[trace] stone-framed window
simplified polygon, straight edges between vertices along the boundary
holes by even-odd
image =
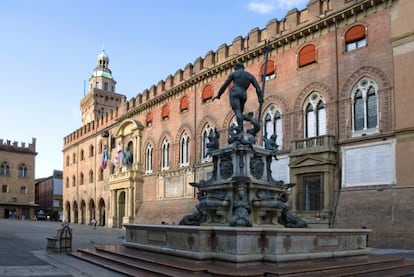
[[[189,165],[190,147],[190,139],[187,133],[185,132],[184,132],[181,137],[180,140],[180,166],[187,166]]]
[[[162,151],[161,156],[161,170],[168,170],[170,166],[170,144],[167,138],[164,138],[161,148]]]
[[[271,105],[264,114],[263,121],[263,135],[267,137],[265,138],[269,138],[273,135],[277,136],[276,140],[276,144],[281,148],[282,147],[283,139],[283,133],[282,114],[279,108],[275,105]]]
[[[310,96],[307,99],[304,106],[304,137],[307,138],[326,135],[327,131],[326,106],[325,101],[322,95],[317,92],[312,92]]]
[[[345,41],[345,51],[348,52],[361,48],[362,48],[367,46],[366,33],[366,27],[360,24],[353,26],[350,29],[349,28],[345,34],[344,43]]]
[[[145,157],[145,173],[149,174],[152,173],[153,169],[153,151],[154,149],[152,145],[150,144],[148,144],[146,148]]]

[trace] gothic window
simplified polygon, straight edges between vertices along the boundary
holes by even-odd
[[[26,165],[24,164],[23,164],[19,166],[18,171],[18,176],[21,177],[27,177],[28,175],[28,169]]]
[[[3,176],[9,176],[10,174],[10,169],[8,164],[6,163],[8,162],[3,162],[0,168],[0,175]]]
[[[163,120],[167,120],[169,118],[169,114],[170,112],[168,104],[167,104],[163,106],[162,109],[162,118]]]
[[[317,61],[316,56],[316,49],[315,45],[311,44],[309,44],[305,46],[299,51],[298,58],[298,63],[299,67],[303,67],[316,62]]]
[[[304,110],[305,117],[304,120],[305,126],[304,135],[306,139],[312,137],[326,135],[327,131],[326,111],[325,102],[322,96],[318,92],[313,92],[310,96],[305,103]]]
[[[269,138],[273,135],[276,135],[276,143],[281,149],[282,145],[283,139],[282,116],[280,110],[274,105],[272,105],[265,114],[264,119],[264,126],[263,130],[264,134],[263,135],[267,137],[265,138]]]
[[[211,101],[211,100],[213,96],[213,87],[210,85],[206,85],[203,89],[202,95],[202,99],[204,103],[207,102]]]
[[[148,173],[152,173],[152,171],[153,165],[152,167],[153,159],[153,146],[150,144],[149,144],[146,149],[145,164],[145,172]]]
[[[355,25],[348,30],[345,35],[345,44],[346,52],[347,52],[360,48],[365,47],[367,43],[366,38],[366,30],[365,26],[361,25]]]
[[[93,183],[93,181],[94,175],[92,170],[90,170],[89,173],[89,183]]]
[[[103,179],[103,169],[101,166],[99,169],[99,176],[98,174],[99,181],[102,181]]]
[[[84,183],[84,175],[81,171],[79,181],[80,185],[83,185]]]
[[[169,165],[170,161],[169,162],[170,156],[170,145],[167,139],[165,138],[163,141],[161,149],[162,149],[161,169],[162,170],[167,170],[169,169]]]
[[[97,153],[101,154],[103,150],[103,144],[102,140],[99,140],[99,142],[98,146],[99,146],[98,150],[99,152]]]
[[[72,179],[72,186],[76,186],[76,178],[73,174]]]
[[[188,105],[189,105],[188,101],[188,97],[186,96],[185,96],[181,98],[180,105],[180,111],[183,112],[188,111]]]
[[[202,133],[202,139],[201,158],[201,162],[207,162],[211,161],[211,157],[207,155],[208,152],[207,145],[209,141],[209,139],[208,138],[210,133],[213,132],[213,128],[211,128],[209,124],[207,124],[204,129]]]
[[[151,127],[152,125],[153,120],[153,116],[151,112],[148,112],[146,118],[146,125],[147,127]]]
[[[352,94],[352,105],[353,129],[354,135],[360,135],[370,133],[377,132],[379,127],[378,117],[378,101],[377,96],[378,88],[376,83],[372,80],[368,78],[364,77],[357,84],[353,89]]]
[[[313,173],[311,174],[305,174],[300,176],[300,186],[298,187],[297,198],[296,196],[297,202],[297,210],[306,211],[321,211],[324,207],[323,199],[324,199],[323,191],[322,174],[320,173]]]
[[[265,70],[265,64],[264,62],[261,67],[261,71],[262,81],[264,76],[266,81],[267,80],[274,79],[276,75],[276,73],[275,62],[272,60],[268,60],[266,68],[266,73]]]
[[[91,145],[89,147],[89,157],[93,157],[94,155],[94,147],[95,146]]]
[[[81,149],[80,154],[80,160],[83,161],[84,159],[84,151],[85,150]]]
[[[188,166],[189,164],[189,148],[190,140],[188,135],[184,132],[180,139],[180,166]]]

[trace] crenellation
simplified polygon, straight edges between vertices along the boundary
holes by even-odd
[[[209,50],[206,54],[204,60],[204,65],[205,67],[203,68],[207,69],[212,68],[210,67],[214,66],[215,62],[215,57],[216,53],[211,50]]]
[[[217,58],[217,62],[220,63],[227,59],[229,55],[229,49],[228,45],[224,43],[218,48],[216,58]]]
[[[165,82],[164,80],[160,80],[157,84],[156,88],[157,92],[158,92],[162,93],[165,89]]]
[[[193,74],[193,65],[190,63],[189,63],[184,67],[183,78],[185,80],[187,80],[191,78]]]
[[[177,85],[183,81],[183,71],[182,69],[178,69],[175,73],[174,75],[173,82],[172,86],[176,86]]]
[[[194,62],[193,69],[193,73],[196,74],[200,73],[203,69],[204,62],[202,58],[200,57],[198,57]]]
[[[158,93],[157,88],[155,85],[152,85],[149,90],[150,92],[150,96],[151,98],[156,97]],[[161,90],[160,92],[162,92]]]
[[[286,31],[290,32],[294,30],[300,23],[300,12],[295,8],[288,12],[286,16],[285,25]]]
[[[253,28],[249,33],[248,38],[248,45],[249,49],[252,49],[256,47],[260,43],[261,39],[261,32],[262,32],[259,28],[255,27],[257,28]]]
[[[28,143],[27,147],[25,142],[20,142],[20,146],[19,147],[19,142],[17,141],[6,140],[0,139],[0,150],[3,149],[7,150],[8,151],[22,151],[26,152],[28,151],[35,152],[35,148],[36,140],[35,138],[32,138],[32,143]]]
[[[165,85],[164,89],[167,90],[171,89],[173,86],[173,76],[170,74],[169,74],[166,79],[165,81]]]

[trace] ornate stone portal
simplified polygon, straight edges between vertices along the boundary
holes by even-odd
[[[307,227],[306,222],[290,214],[286,203],[288,199],[287,189],[294,185],[273,179],[271,172],[271,163],[277,149],[274,142],[270,144],[270,139],[266,140],[264,148],[258,145],[254,136],[248,133],[240,132],[240,128],[234,127],[229,130],[228,144],[221,148],[218,147],[218,134],[216,130],[209,138],[210,142],[207,146],[212,157],[213,163],[213,171],[210,179],[190,184],[198,189],[198,198],[199,202],[194,212],[186,216],[181,220],[180,225],[222,225],[242,227],[265,225],[282,225],[286,227]]]

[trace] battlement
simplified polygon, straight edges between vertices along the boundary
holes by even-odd
[[[366,0],[354,0],[350,1],[340,0],[327,0],[323,1],[315,0],[310,0],[306,8],[300,11],[296,8],[289,11],[282,20],[273,19],[268,22],[265,28],[261,29],[256,27],[251,30],[246,37],[238,36],[234,39],[231,45],[224,44],[220,45],[216,51],[209,50],[204,57],[197,57],[193,63],[186,64],[183,69],[179,69],[172,75],[168,75],[165,80],[161,80],[147,89],[126,101],[125,111],[129,112],[127,117],[136,112],[131,112],[132,109],[138,108],[143,104],[155,99],[160,100],[165,98],[159,96],[174,89],[176,91],[186,87],[196,82],[212,76],[220,71],[231,67],[231,63],[237,60],[241,60],[246,61],[262,53],[266,41],[273,41],[275,47],[281,47],[294,41],[302,38],[312,32],[319,31],[320,27],[304,30],[308,26],[321,21],[333,14],[359,3],[363,6],[365,2],[371,2]],[[382,2],[385,0],[376,0],[372,2]],[[374,5],[378,3],[372,3],[368,5]]]
[[[264,29],[256,27],[251,30],[246,37],[240,36],[235,37],[231,45],[221,44],[216,51],[209,50],[204,57],[197,57],[193,63],[187,63],[183,69],[179,69],[172,75],[168,75],[165,80],[162,80],[127,100],[123,99],[116,111],[111,111],[99,119],[84,126],[64,138],[65,147],[79,139],[99,130],[106,128],[116,121],[122,120],[144,111],[153,104],[164,101],[173,95],[187,88],[208,78],[212,78],[222,71],[231,69],[234,63],[238,61],[246,62],[263,54],[266,41],[270,42],[273,49],[290,47],[298,44],[293,42],[300,40],[305,41],[312,38],[314,33],[320,33],[322,29],[339,21],[385,2],[387,0],[327,0],[323,1],[315,0],[310,0],[306,8],[300,11],[295,8],[290,10],[282,20],[274,19],[270,20]]]
[[[19,147],[19,143],[16,141],[6,140],[0,139],[0,150],[7,151],[18,152],[35,153],[36,151],[36,138],[32,138],[32,143],[28,143],[27,147],[25,142],[21,142]]]

